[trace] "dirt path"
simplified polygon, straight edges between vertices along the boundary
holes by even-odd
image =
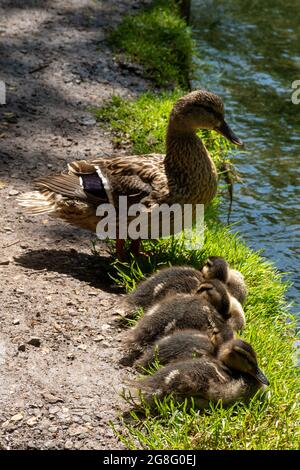
[[[0,106],[0,186],[1,208],[0,243],[0,375],[0,448],[47,448],[117,449],[122,447],[109,427],[109,420],[116,422],[122,402],[117,393],[129,371],[119,367],[119,331],[114,314],[120,295],[112,286],[97,258],[91,255],[91,235],[43,217],[26,217],[16,205],[16,195],[30,188],[32,178],[63,169],[67,161],[82,158],[90,158],[112,151],[110,135],[99,129],[93,118],[87,111],[88,106],[100,105],[113,94],[129,95],[146,88],[146,82],[117,64],[104,40],[107,30],[118,22],[122,14],[142,3],[129,0],[98,1],[88,0],[57,1],[53,0],[1,0],[0,5],[0,77],[7,85],[7,106]],[[108,255],[104,256],[104,263],[109,261]]]

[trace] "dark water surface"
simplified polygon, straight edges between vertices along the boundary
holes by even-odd
[[[195,59],[201,66],[198,80],[193,83],[193,87],[204,87],[221,95],[225,102],[227,120],[240,138],[246,142],[247,155],[235,155],[233,160],[243,180],[242,184],[235,184],[233,211],[230,221],[235,223],[235,230],[239,231],[250,246],[256,249],[264,249],[264,256],[275,263],[282,272],[289,273],[286,277],[295,284],[289,291],[289,299],[295,303],[293,310],[296,314],[300,311],[300,116],[300,105],[292,104],[292,82],[300,79],[300,0],[193,0],[191,20],[200,59]]]

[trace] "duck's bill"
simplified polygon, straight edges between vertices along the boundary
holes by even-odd
[[[223,122],[218,128],[214,129],[221,134],[231,142],[235,144],[235,145],[242,146],[244,145],[243,141],[237,137],[225,121],[223,121]]]
[[[260,381],[262,384],[269,385],[269,382],[267,378],[262,371],[258,368],[257,368],[255,372],[255,376],[259,382]]]

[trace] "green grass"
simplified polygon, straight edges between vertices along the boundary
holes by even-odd
[[[180,241],[168,240],[161,240],[157,243],[148,242],[146,248],[151,249],[153,254],[149,260],[141,262],[132,259],[130,263],[117,264],[116,281],[130,291],[141,278],[145,272],[149,273],[167,264],[190,264],[199,268],[208,255],[222,255],[228,260],[231,266],[237,268],[244,274],[249,291],[245,309],[247,325],[242,337],[251,343],[257,352],[260,366],[270,380],[270,385],[264,398],[254,397],[248,405],[237,404],[228,409],[212,405],[210,410],[203,412],[177,405],[171,399],[158,402],[155,417],[145,403],[141,405],[138,414],[132,406],[131,415],[133,422],[129,424],[124,423],[124,431],[119,436],[129,449],[141,448],[154,449],[298,449],[300,442],[300,378],[295,362],[295,353],[293,342],[295,338],[294,321],[290,316],[284,297],[287,285],[281,281],[281,277],[274,267],[258,254],[249,249],[238,236],[230,233],[228,229],[219,223],[208,221],[203,249],[188,252]]]
[[[115,51],[123,51],[129,59],[142,65],[144,70],[144,74],[154,80],[157,85],[162,86],[182,86],[186,88],[188,85],[191,66],[192,56],[195,52],[190,30],[186,25],[185,21],[178,16],[178,6],[174,0],[156,0],[152,6],[146,10],[133,15],[126,15],[116,30],[111,34],[110,41]]]
[[[176,404],[170,397],[157,402],[155,415],[143,401],[138,410],[131,406],[131,420],[124,419],[123,431],[117,433],[128,448],[169,449],[298,449],[300,445],[300,378],[295,362],[294,338],[295,334],[295,320],[291,318],[285,298],[286,285],[277,270],[258,253],[250,250],[240,238],[218,221],[218,197],[206,211],[205,243],[201,249],[192,251],[186,249],[182,240],[169,239],[156,242],[144,242],[144,249],[153,253],[148,259],[138,261],[133,258],[127,263],[114,262],[111,272],[115,282],[130,292],[143,277],[166,265],[187,264],[200,268],[208,255],[220,255],[225,257],[232,266],[244,274],[249,292],[245,308],[247,324],[242,336],[252,344],[257,353],[260,366],[271,382],[266,395],[254,397],[248,405],[238,404],[224,410],[221,405],[211,405],[209,410],[203,411]],[[133,102],[116,97],[104,107],[95,112],[102,126],[109,126],[113,131],[116,144],[130,145],[132,153],[139,154],[165,151],[165,131],[170,110],[174,101],[186,91],[193,46],[190,32],[180,18],[172,0],[156,1],[148,11],[126,17],[112,36],[112,43],[123,50],[132,59],[142,64],[146,72],[157,84],[174,85],[174,90],[157,94],[145,93]],[[200,136],[205,142],[219,170],[231,147],[219,135],[201,132]]]

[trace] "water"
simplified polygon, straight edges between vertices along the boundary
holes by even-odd
[[[198,79],[192,86],[206,88],[221,95],[224,99],[228,122],[239,137],[246,143],[247,155],[236,154],[233,159],[244,184],[235,184],[232,222],[251,248],[264,250],[264,256],[275,263],[282,272],[290,274],[284,276],[294,283],[287,296],[295,303],[293,309],[296,314],[300,309],[300,277],[298,273],[300,266],[300,144],[300,105],[292,104],[292,82],[300,79],[300,0],[193,0],[191,20],[200,59],[195,59],[201,66]]]

